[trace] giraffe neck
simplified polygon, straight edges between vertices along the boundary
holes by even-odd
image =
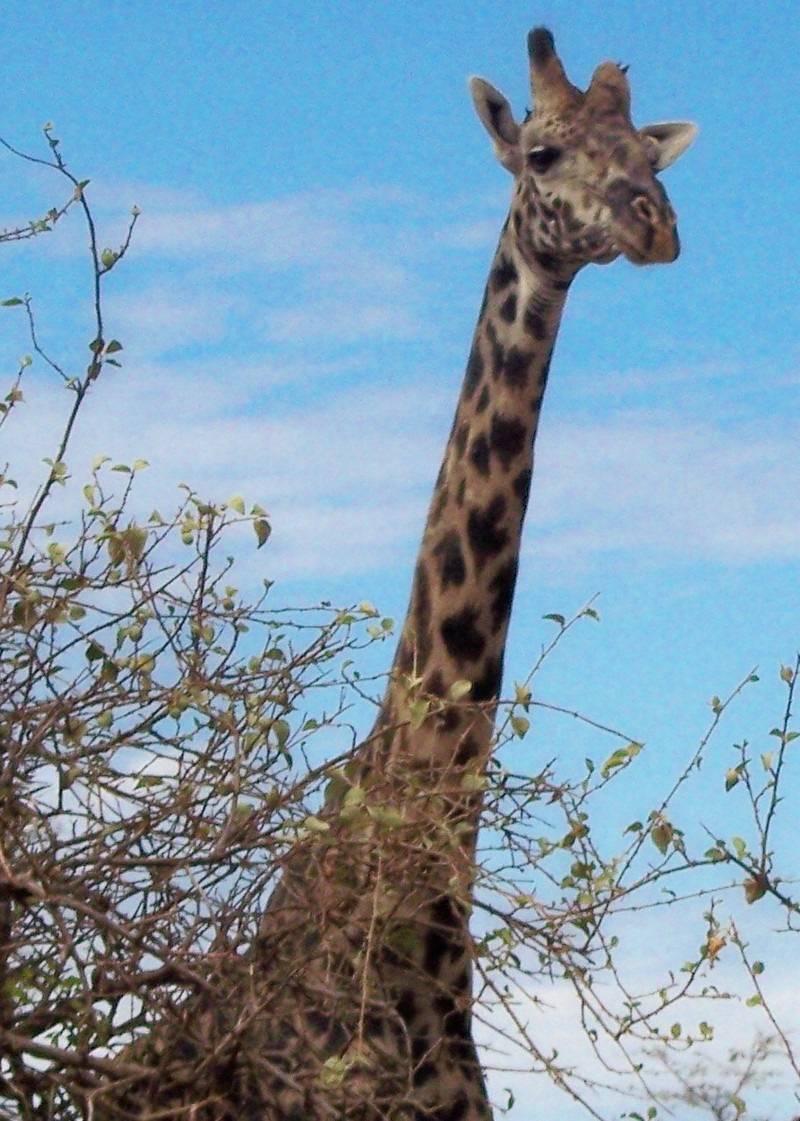
[[[533,448],[552,351],[572,274],[559,275],[554,259],[533,257],[518,244],[513,230],[519,225],[514,210],[504,228],[493,261],[452,428],[433,495],[414,578],[410,603],[379,723],[400,730],[391,739],[391,751],[417,764],[471,765],[488,754],[501,681],[506,638],[516,580],[522,528],[533,467]],[[469,681],[468,705],[453,704],[450,689],[459,681]],[[429,715],[420,722],[420,707],[429,699]]]

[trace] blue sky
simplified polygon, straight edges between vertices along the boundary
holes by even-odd
[[[701,125],[698,143],[664,178],[680,218],[683,255],[675,265],[642,271],[624,262],[584,271],[572,291],[548,388],[508,662],[508,679],[522,677],[549,634],[545,611],[572,612],[597,593],[602,626],[585,626],[541,676],[538,695],[627,730],[649,745],[644,779],[659,790],[682,765],[708,722],[708,697],[725,693],[756,664],[764,677],[732,713],[718,742],[720,774],[732,743],[746,736],[759,745],[780,716],[779,664],[791,661],[799,643],[800,507],[797,500],[800,399],[797,285],[800,142],[794,93],[800,49],[800,8],[786,3],[597,2],[378,4],[36,2],[6,4],[0,35],[0,135],[35,151],[43,122],[53,121],[73,171],[88,178],[107,245],[120,242],[132,203],[143,209],[131,257],[109,287],[109,324],[126,349],[119,380],[99,387],[72,456],[75,472],[99,453],[151,461],[146,497],[164,505],[180,479],[219,500],[239,492],[267,507],[275,523],[270,548],[258,557],[283,602],[373,600],[388,615],[402,616],[427,500],[449,425],[484,281],[510,189],[468,101],[466,78],[478,72],[500,86],[520,114],[529,105],[524,40],[531,24],[549,24],[573,82],[584,86],[596,64],[606,58],[629,63],[636,122],[689,117]],[[29,290],[36,299],[44,341],[85,340],[72,294],[80,289],[82,235],[75,224],[49,241],[4,249],[3,296]],[[57,196],[52,178],[2,157],[5,226],[29,217]],[[54,390],[34,369],[28,392],[40,411],[14,450],[46,454]],[[7,368],[27,346],[11,318],[0,335],[0,357]],[[572,729],[542,723],[541,751],[571,741]],[[727,810],[706,791],[697,797],[721,831]]]

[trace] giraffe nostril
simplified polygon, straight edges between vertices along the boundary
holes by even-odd
[[[644,222],[649,224],[653,224],[657,221],[658,215],[657,208],[647,196],[640,195],[632,200],[632,209],[635,216]]]

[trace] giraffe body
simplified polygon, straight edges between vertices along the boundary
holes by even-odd
[[[291,852],[263,917],[257,942],[211,1007],[191,1001],[140,1052],[158,1073],[127,1091],[125,1106],[135,1118],[170,1105],[184,1121],[488,1121],[493,1117],[471,1033],[473,946],[469,932],[475,846],[481,808],[481,780],[489,759],[524,518],[533,466],[533,447],[555,339],[570,284],[584,264],[607,262],[622,254],[637,264],[673,261],[679,252],[674,215],[656,173],[679,156],[697,131],[689,124],[665,124],[638,131],[631,123],[628,81],[620,67],[604,62],[584,94],[567,81],[549,33],[539,28],[528,37],[534,112],[518,125],[504,97],[484,79],[471,79],[472,96],[500,161],[514,176],[513,200],[493,261],[451,432],[433,495],[415,572],[409,609],[376,727],[332,785],[324,812],[325,833],[306,838]],[[190,1083],[169,1082],[182,1065],[194,1063]],[[212,1054],[198,1073],[196,1056]]]

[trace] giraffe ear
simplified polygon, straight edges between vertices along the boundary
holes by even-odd
[[[663,122],[647,126],[639,130],[648,150],[655,171],[660,171],[674,163],[694,141],[699,131],[698,126],[691,122]]]
[[[522,169],[522,159],[519,147],[520,126],[514,119],[508,100],[490,83],[481,77],[472,77],[469,82],[470,89],[477,113],[493,142],[495,153],[500,163],[513,174],[519,174]]]

